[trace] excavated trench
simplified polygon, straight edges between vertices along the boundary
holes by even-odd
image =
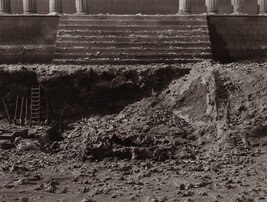
[[[0,97],[4,98],[11,119],[14,118],[16,99],[19,95],[19,100],[18,109],[21,109],[21,98],[28,99],[28,117],[30,117],[30,109],[31,87],[41,86],[41,120],[44,121],[47,113],[50,121],[57,121],[60,119],[67,121],[73,121],[93,115],[103,115],[115,113],[120,111],[126,106],[152,94],[156,93],[167,87],[172,80],[179,78],[189,73],[190,69],[186,68],[179,68],[167,66],[162,67],[153,67],[140,69],[136,68],[120,69],[122,68],[102,69],[83,69],[72,72],[57,73],[52,76],[40,76],[38,72],[31,69],[23,68],[19,70],[8,70],[2,69],[0,72]],[[8,118],[2,101],[0,107],[1,118]],[[25,116],[24,109],[22,116]]]

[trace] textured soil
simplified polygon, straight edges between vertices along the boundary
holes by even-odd
[[[27,149],[21,147],[23,141],[33,142],[38,140],[43,132],[43,128],[37,126],[34,139],[18,140],[10,150],[0,150],[0,201],[7,201],[193,201],[223,201],[228,202],[267,201],[267,63],[251,61],[227,64],[221,64],[205,61],[201,63],[172,66],[124,68],[127,74],[130,69],[134,77],[127,77],[116,68],[111,71],[113,75],[105,85],[113,89],[112,93],[128,93],[129,99],[121,98],[115,101],[124,104],[116,105],[109,104],[115,108],[105,113],[89,110],[84,113],[83,117],[75,120],[67,116],[62,118],[65,124],[62,141],[49,141],[43,146],[33,146]],[[27,71],[35,72],[37,80],[42,83],[51,81],[55,85],[54,78],[61,78],[67,75],[77,75],[77,71],[89,71],[92,67],[76,67],[71,70],[66,66],[54,66],[54,73],[49,75],[49,67],[41,66],[25,66]],[[132,94],[121,89],[134,90],[125,86],[130,80],[138,93]],[[137,76],[147,78],[147,75],[155,75],[149,78],[162,78],[161,82],[152,83],[153,79],[141,79]],[[101,67],[96,71],[95,72],[110,72],[110,67]],[[83,106],[75,106],[74,114],[79,114],[81,109],[88,109]],[[4,65],[1,70],[11,72],[14,67]],[[103,83],[104,79],[102,75],[94,84]],[[103,94],[94,93],[95,98],[100,99]],[[2,120],[2,127],[10,127]],[[149,84],[147,88],[143,88],[144,84]],[[116,84],[116,91],[111,84]]]

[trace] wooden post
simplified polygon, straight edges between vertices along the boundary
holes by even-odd
[[[19,119],[20,125],[22,125],[22,120],[23,112],[24,98],[25,97],[22,97],[21,105],[20,116],[20,121]]]
[[[11,121],[10,116],[5,102],[4,99],[5,98],[2,98],[2,102],[3,102],[6,113],[7,117],[9,121],[10,123]]]
[[[24,120],[25,126],[27,124],[28,114],[28,100],[26,97],[25,108],[25,122]]]
[[[60,0],[49,0],[49,11],[50,13],[48,14],[52,15],[56,15],[61,14],[62,10],[62,1]]]
[[[214,14],[218,13],[219,4],[219,0],[206,0],[206,3],[205,1],[207,8],[207,13],[210,14]]]
[[[14,117],[14,121],[16,125],[17,122],[17,114],[18,106],[19,96],[17,96],[16,101],[15,110]]]
[[[10,0],[0,0],[0,15],[3,14],[10,14],[11,12]]]
[[[88,4],[87,0],[76,0],[76,14],[79,15],[84,15],[88,14]]]
[[[36,13],[36,0],[23,0],[23,13],[26,14],[32,14]]]

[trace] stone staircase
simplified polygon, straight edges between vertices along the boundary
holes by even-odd
[[[178,63],[199,62],[205,59],[212,58],[210,40],[206,16],[180,16],[176,15],[170,16],[162,16],[156,15],[152,16],[134,15],[136,16],[108,15],[91,15],[87,16],[68,15],[60,17],[59,27],[56,44],[56,52],[53,62],[57,64],[140,64],[163,63],[173,64]]]

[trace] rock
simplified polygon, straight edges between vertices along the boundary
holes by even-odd
[[[86,187],[84,187],[81,189],[81,193],[87,193],[90,189]]]
[[[0,140],[0,149],[7,150],[12,148],[13,146],[13,144],[9,141],[11,140]]]
[[[181,190],[185,190],[186,189],[186,185],[184,184],[180,184],[179,189]]]
[[[95,202],[95,200],[91,199],[83,199],[79,202]]]
[[[186,198],[184,202],[194,202],[194,200],[193,200],[189,198],[187,200]]]
[[[28,130],[28,136],[29,138],[33,138],[36,137],[37,131],[37,129],[33,129],[31,128],[29,129]]]
[[[201,196],[208,196],[207,192],[203,191],[199,191],[197,194]]]
[[[60,183],[54,180],[53,180],[49,182],[44,184],[44,190],[50,193],[55,193],[59,184]]]
[[[112,194],[110,198],[117,198],[119,196],[116,194]]]
[[[29,199],[25,197],[21,197],[20,196],[19,201],[24,202],[28,202],[29,200]]]
[[[182,195],[183,197],[187,197],[195,195],[194,194],[194,192],[192,191],[184,191]]]

